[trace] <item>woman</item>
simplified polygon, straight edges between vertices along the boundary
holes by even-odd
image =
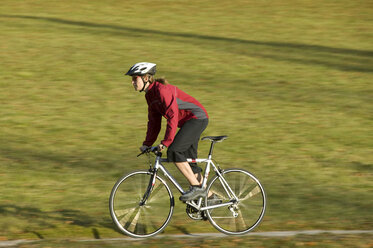
[[[145,97],[148,104],[148,124],[146,138],[139,150],[144,151],[156,141],[161,128],[161,122],[162,116],[167,119],[167,126],[164,138],[158,146],[159,152],[168,147],[167,154],[168,160],[173,162],[187,179],[191,185],[190,190],[184,193],[180,198],[181,201],[189,201],[206,195],[205,190],[200,187],[202,181],[201,170],[196,164],[188,164],[187,158],[197,159],[197,150],[200,137],[202,133],[208,125],[208,115],[205,109],[196,99],[182,91],[175,86],[168,84],[165,79],[153,79],[156,72],[156,64],[144,62],[140,62],[132,66],[126,74],[132,77],[132,84],[137,92],[145,92]],[[181,129],[176,133],[178,127]]]

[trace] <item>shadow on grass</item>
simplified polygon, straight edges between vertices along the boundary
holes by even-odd
[[[0,15],[0,18],[7,18],[31,20],[41,21],[85,28],[78,32],[93,32],[99,35],[105,34],[137,38],[140,34],[142,38],[147,37],[153,39],[181,42],[188,40],[189,44],[193,43],[206,49],[222,49],[229,52],[248,56],[256,56],[273,60],[284,61],[309,65],[320,65],[344,71],[373,72],[373,51],[369,50],[365,50],[337,48],[319,45],[312,45],[296,43],[278,42],[270,42],[240,39],[236,38],[213,36],[209,35],[164,31],[130,27],[112,24],[103,24],[84,21],[76,21],[59,18],[22,15]]]
[[[13,144],[11,145],[7,144],[6,140],[2,138],[2,143],[0,151],[0,158],[4,158],[8,161],[12,161],[21,166],[19,169],[38,169],[43,168],[46,166],[50,169],[60,170],[64,168],[72,169],[71,173],[74,173],[74,169],[84,168],[88,168],[93,171],[107,171],[117,166],[118,161],[124,162],[124,157],[114,157],[112,153],[111,160],[106,156],[107,152],[97,154],[77,153],[73,153],[66,151],[60,146],[60,151],[47,151],[43,149],[38,149],[35,143],[35,148],[23,147],[23,143],[21,140],[25,138],[21,136],[9,136],[13,138]],[[120,174],[116,176],[122,175],[123,169]],[[117,161],[113,160],[117,159]]]
[[[179,231],[184,234],[189,234],[187,235],[192,234],[187,230],[188,229],[182,226],[176,225],[171,225],[171,226]]]
[[[32,233],[36,235],[39,239],[44,239],[44,237],[40,232],[45,229],[55,228],[59,226],[68,225],[84,227],[90,229],[94,238],[99,239],[100,235],[97,227],[103,227],[111,229],[117,231],[111,223],[109,219],[102,219],[101,221],[97,221],[97,217],[94,217],[87,215],[80,211],[71,209],[63,209],[51,211],[43,211],[35,207],[19,206],[11,204],[0,204],[0,218],[11,217],[19,219],[19,223],[22,223],[23,232],[28,233]]]

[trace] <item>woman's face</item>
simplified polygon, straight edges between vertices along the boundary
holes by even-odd
[[[144,82],[141,77],[142,76],[132,76],[132,84],[134,88],[136,91],[140,91],[143,87],[144,86]]]

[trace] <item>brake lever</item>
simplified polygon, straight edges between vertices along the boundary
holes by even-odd
[[[146,152],[141,152],[141,153],[136,156],[138,157],[144,154]]]
[[[148,153],[156,151],[158,148],[159,147],[149,147],[144,150],[144,151],[137,155],[137,157],[138,157],[146,153]]]
[[[136,156],[138,157],[144,154],[149,152],[149,148],[146,149]]]

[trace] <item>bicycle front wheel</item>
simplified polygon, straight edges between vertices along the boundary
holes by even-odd
[[[174,199],[170,189],[163,179],[157,176],[152,190],[148,197],[145,197],[153,173],[146,171],[136,171],[120,178],[112,189],[109,202],[110,212],[112,219],[121,232],[132,237],[141,238],[149,237],[160,233],[167,225],[171,218],[174,207]]]
[[[220,172],[224,180],[220,176],[215,176],[210,183],[207,190],[217,195],[221,203],[235,202],[234,205],[210,209],[206,211],[208,219],[213,226],[220,231],[226,234],[235,235],[244,234],[254,229],[261,221],[264,215],[266,206],[266,198],[264,190],[258,179],[257,179],[250,173],[241,169],[231,169]],[[219,203],[210,200],[210,202],[206,196],[205,202],[207,207],[212,206]],[[238,201],[234,198],[236,197]]]

